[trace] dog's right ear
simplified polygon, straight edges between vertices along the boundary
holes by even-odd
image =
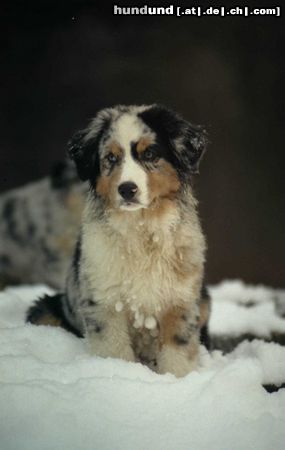
[[[94,118],[86,129],[77,132],[68,143],[68,156],[75,162],[79,178],[83,181],[90,180],[91,184],[95,182],[100,172],[99,145],[101,139],[104,133],[109,126],[110,121],[105,118],[107,117],[102,117],[102,114],[98,113],[98,115]]]
[[[77,131],[68,143],[68,154],[71,159],[75,162],[79,178],[83,181],[92,178],[92,173],[96,166],[96,162],[98,150],[95,146],[94,139],[87,140],[88,130]]]

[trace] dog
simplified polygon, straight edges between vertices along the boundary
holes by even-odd
[[[84,202],[86,187],[86,183],[81,183],[78,177],[74,163],[70,160],[65,160],[54,165],[49,176],[22,187],[3,193],[0,197],[0,285],[20,283],[45,283],[56,289],[61,289],[65,281],[66,275],[79,229]]]
[[[44,324],[62,326],[77,335],[86,337],[90,353],[102,357],[113,357],[131,361],[140,361],[161,374],[169,372],[179,377],[186,375],[197,367],[199,352],[200,337],[205,340],[209,313],[209,297],[203,282],[206,244],[197,213],[197,205],[192,186],[193,175],[198,172],[199,163],[207,145],[207,133],[203,127],[191,124],[174,112],[161,105],[154,104],[147,106],[117,106],[101,110],[84,130],[77,133],[68,145],[68,154],[77,166],[78,174],[82,181],[88,180],[89,187],[79,235],[67,277],[66,289],[53,297],[46,296],[28,310],[27,321],[39,325]]]

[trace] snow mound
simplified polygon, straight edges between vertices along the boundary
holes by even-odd
[[[210,324],[210,333],[214,335],[227,335],[236,336],[246,334],[250,334],[264,338],[270,338],[273,333],[285,334],[285,321],[282,317],[285,313],[285,291],[271,289],[263,286],[254,286],[246,285],[238,280],[236,281],[226,281],[217,286],[211,288],[210,290],[213,301],[212,306],[212,314]]]
[[[219,351],[215,351],[210,355],[202,346],[199,369],[182,379],[176,379],[172,374],[158,375],[140,364],[108,358],[104,359],[87,355],[85,341],[57,328],[30,325],[24,323],[25,311],[35,298],[52,290],[42,286],[25,286],[6,289],[0,296],[0,450],[53,450],[57,449],[80,450],[225,450],[283,450],[285,439],[285,390],[281,389],[276,393],[268,394],[261,385],[267,383],[279,384],[285,382],[285,348],[275,343],[256,340],[242,343],[230,354],[224,355]],[[228,295],[230,304],[235,296],[237,304],[249,298],[247,289],[251,289],[251,301],[258,297],[261,308],[265,307],[268,298],[272,299],[272,291],[260,288],[247,287],[238,282],[230,282],[212,288],[214,303],[211,328],[222,334],[229,331],[227,321],[233,320],[232,311],[226,312]],[[264,309],[262,315],[262,334],[266,327],[266,319],[272,316]],[[284,320],[279,317],[278,327],[283,328]],[[256,327],[254,317],[249,326]],[[244,326],[243,321],[237,316],[240,326]],[[278,300],[284,293],[280,290]]]

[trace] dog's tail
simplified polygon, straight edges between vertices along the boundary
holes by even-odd
[[[26,321],[36,325],[48,325],[57,327],[61,327],[74,334],[79,337],[83,337],[80,331],[70,324],[65,315],[63,307],[63,301],[66,294],[61,293],[50,296],[46,295],[37,301],[27,312]]]

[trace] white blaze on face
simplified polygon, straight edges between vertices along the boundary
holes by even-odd
[[[118,184],[119,185],[126,182],[132,182],[136,184],[138,188],[138,191],[135,198],[139,203],[139,204],[126,205],[122,204],[122,209],[138,209],[142,207],[147,207],[149,200],[147,180],[147,174],[141,165],[132,157],[131,148],[132,143],[138,142],[143,137],[152,135],[151,131],[146,132],[146,126],[136,116],[129,114],[125,114],[119,118],[115,125],[114,133],[114,137],[116,141],[124,151],[124,157],[122,163],[121,175]],[[122,200],[118,192],[118,201]]]

